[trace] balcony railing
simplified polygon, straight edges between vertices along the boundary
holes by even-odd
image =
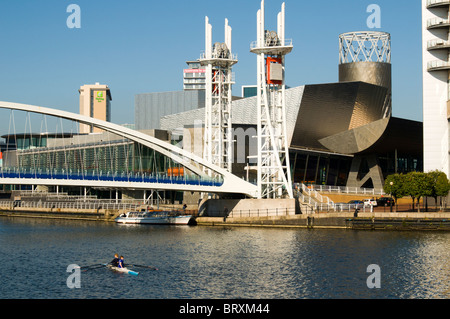
[[[450,4],[450,0],[427,0],[427,8],[430,8],[442,6],[449,6]]]
[[[432,18],[427,21],[427,28],[429,29],[445,27],[449,27],[450,26],[450,22],[449,19],[436,18]]]
[[[291,39],[286,39],[285,38],[284,43],[279,43],[279,45],[273,47],[289,47],[293,45],[293,40]],[[250,43],[250,48],[251,50],[261,47],[258,45],[258,41],[254,41]],[[265,47],[264,43],[262,46],[263,47]]]
[[[438,61],[432,61],[428,62],[428,71],[433,71],[446,70],[450,70],[450,62],[446,61],[442,61],[436,60]]]
[[[450,48],[450,41],[443,40],[439,39],[432,39],[434,40],[429,40],[427,43],[427,49],[429,50],[433,50],[446,49]]]
[[[212,52],[211,55],[211,59],[215,59],[227,61],[234,61],[234,62],[238,60],[238,55],[233,53],[228,53],[228,55],[224,56],[220,56],[215,53],[217,52]],[[198,60],[208,60],[206,56],[206,52],[204,51],[202,51],[200,55],[200,59]]]

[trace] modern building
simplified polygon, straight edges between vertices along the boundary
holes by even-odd
[[[206,76],[206,69],[201,65],[199,61],[187,61],[188,68],[183,70],[183,90],[205,90]]]
[[[112,99],[110,90],[107,85],[102,85],[97,83],[94,85],[85,85],[81,86],[79,90],[80,98],[80,114],[101,120],[111,122],[111,101]],[[93,133],[97,133],[102,131],[84,124],[80,124],[79,134]]]
[[[393,173],[423,170],[423,123],[392,117],[391,62],[390,34],[382,32],[351,32],[340,35],[340,49],[339,82],[322,84],[306,85],[286,90],[287,134],[293,183],[300,183],[373,188],[382,188],[386,177]],[[255,182],[256,145],[257,97],[250,97],[233,101],[232,114],[235,145],[235,161],[233,172],[237,175]],[[170,131],[182,128],[192,128],[184,131],[197,137],[184,139],[183,147],[192,148],[188,141],[201,139],[202,120],[204,116],[204,108],[193,110],[161,117],[161,129]],[[196,126],[198,133],[191,132]]]
[[[164,116],[169,115],[176,114],[201,108],[205,108],[205,102],[206,96],[205,92],[206,78],[206,70],[201,64],[199,60],[187,61],[188,68],[183,71],[183,91],[157,92],[135,94],[135,130],[145,130],[160,129],[160,121]],[[241,98],[233,96],[232,99],[235,100]]]
[[[108,132],[102,132],[93,134],[53,133],[39,133],[13,134],[1,136],[5,141],[6,149],[1,153],[2,169],[6,172],[14,170],[24,174],[31,173],[46,174],[50,177],[60,175],[82,176],[87,179],[101,176],[106,177],[141,176],[156,177],[167,176],[178,177],[188,173],[180,164],[175,162],[166,156],[149,148],[118,135]],[[170,143],[171,136],[167,131],[155,130],[142,131],[144,133]],[[121,198],[143,198],[143,191],[121,189],[118,193]],[[95,194],[101,197],[103,192],[109,197],[110,189],[102,187],[89,189],[90,194]],[[172,192],[165,192],[164,198],[172,201],[182,199],[182,193]],[[63,190],[71,194],[80,194],[79,187],[67,187]]]
[[[113,133],[105,132],[97,134],[78,134],[66,133],[18,134],[2,136],[8,144],[17,144],[17,149],[5,152],[5,164],[9,167],[19,167],[25,170],[37,169],[38,170],[83,172],[85,174],[114,174],[126,172],[153,172],[164,173],[172,164],[164,163],[163,157],[155,152],[150,153],[149,149]],[[170,135],[164,131],[153,130],[146,133],[164,141],[170,141]]]
[[[160,129],[160,118],[166,115],[179,113],[204,107],[205,105],[205,90],[186,90],[182,91],[164,92],[147,93],[135,95],[135,130],[141,130]]]
[[[450,162],[449,158],[450,154],[449,125],[450,88],[449,84],[450,74],[450,62],[449,58],[450,48],[450,40],[449,1],[439,0],[422,0],[423,64],[423,117],[424,139],[424,171],[440,170],[450,176]]]

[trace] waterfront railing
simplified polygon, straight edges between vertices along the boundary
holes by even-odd
[[[331,207],[330,205],[322,204],[318,204],[315,206],[305,205],[301,205],[300,210],[293,208],[274,208],[270,209],[268,208],[237,210],[233,210],[228,214],[226,214],[222,211],[208,211],[208,217],[241,218],[254,218],[275,217],[292,216],[300,214],[303,215],[311,215],[316,214],[320,212],[337,213],[354,213],[356,206],[352,204],[344,205],[340,205],[337,207]],[[368,212],[373,211],[371,207],[365,206],[367,207],[358,207],[359,212]]]
[[[386,194],[383,189],[367,188],[352,187],[340,186],[315,185],[314,185],[308,185],[307,187],[312,190],[323,193],[335,193],[346,194],[365,195],[382,196],[386,195]]]
[[[296,215],[296,208],[278,208],[266,209],[261,208],[259,209],[252,209],[238,210],[234,209],[225,216],[223,211],[208,211],[208,217],[217,217],[236,218],[259,217],[276,217],[289,216]]]
[[[344,213],[353,212],[357,209],[362,212],[369,212],[373,211],[373,207],[369,205],[365,205],[361,203],[336,203],[326,196],[320,193],[333,193],[346,194],[365,195],[375,197],[379,195],[382,196],[386,194],[380,190],[359,188],[313,185],[306,186],[305,184],[297,184],[294,190],[294,194],[298,199],[300,203],[304,204],[303,210],[307,211],[307,214],[323,212],[342,212]]]
[[[31,201],[0,201],[0,207],[6,208],[10,209],[17,208],[44,209],[57,209],[80,210],[119,210],[136,211],[141,205],[133,203],[122,203],[100,202],[63,202]]]

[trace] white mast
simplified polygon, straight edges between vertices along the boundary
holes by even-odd
[[[225,19],[225,42],[212,44],[212,27],[209,23],[208,17],[205,18],[205,54],[201,57],[200,61],[202,65],[206,66],[205,121],[205,135],[204,158],[210,162],[220,167],[232,172],[233,157],[233,138],[231,113],[232,103],[232,87],[233,81],[232,66],[238,62],[236,56],[231,53],[232,41],[232,30],[228,23],[228,19]]]
[[[251,52],[257,54],[257,71],[258,75],[257,82],[258,89],[257,102],[257,110],[258,168],[257,177],[259,193],[259,198],[280,198],[284,196],[293,198],[292,184],[287,137],[285,95],[285,56],[293,50],[292,41],[285,39],[285,3],[283,3],[277,21],[277,32],[265,30],[265,17],[264,0],[261,0],[261,7],[257,15],[257,41],[251,44]]]

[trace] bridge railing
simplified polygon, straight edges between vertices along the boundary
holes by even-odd
[[[188,175],[180,176],[171,176],[164,174],[127,173],[108,172],[104,173],[102,171],[98,172],[63,170],[43,170],[39,169],[35,170],[31,169],[5,168],[0,169],[0,178],[15,178],[19,179],[23,178],[32,179],[47,179],[70,180],[102,181],[125,182],[150,183],[177,184],[219,187],[223,185],[223,181],[218,179],[199,177],[193,177]]]

